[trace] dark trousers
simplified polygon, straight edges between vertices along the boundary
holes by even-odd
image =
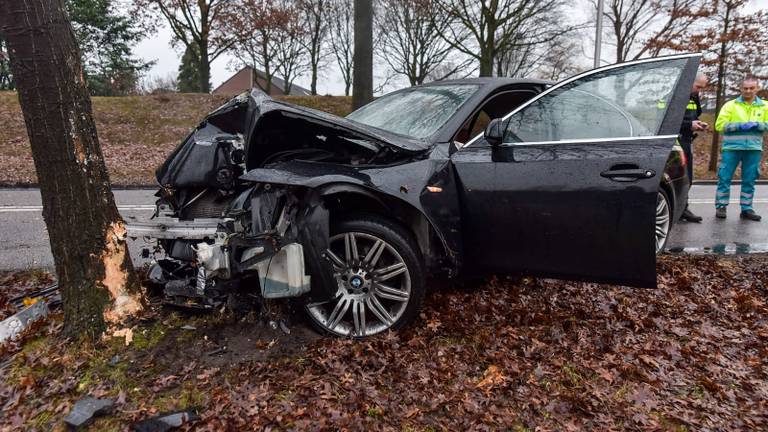
[[[686,166],[687,172],[689,179],[689,185],[692,185],[693,175],[693,164],[692,143],[693,139],[681,138],[679,141],[681,146],[683,149],[687,160],[687,164]]]

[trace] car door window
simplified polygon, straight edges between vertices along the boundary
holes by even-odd
[[[504,143],[635,137],[656,135],[658,131],[678,80],[686,62],[685,58],[665,61],[644,63],[591,74],[581,79],[574,80],[546,94],[510,117],[505,131]]]
[[[538,92],[530,89],[516,89],[503,92],[494,96],[483,104],[480,110],[466,120],[459,131],[453,140],[462,144],[483,132],[492,119],[500,118],[530,99],[536,95]]]

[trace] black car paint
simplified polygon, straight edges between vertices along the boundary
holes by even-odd
[[[354,194],[377,202],[404,225],[411,227],[427,262],[433,271],[447,270],[449,274],[481,274],[493,271],[512,272],[655,287],[655,259],[650,250],[653,233],[648,230],[653,217],[646,202],[654,197],[663,171],[662,187],[668,188],[675,204],[675,220],[680,215],[687,191],[687,178],[673,154],[667,159],[672,142],[647,141],[647,147],[632,147],[656,162],[649,168],[657,174],[654,179],[616,189],[618,184],[598,175],[620,161],[628,146],[604,145],[599,153],[577,146],[556,149],[526,148],[496,148],[480,143],[460,150],[452,140],[465,121],[480,109],[482,103],[500,92],[517,89],[541,91],[549,84],[543,81],[483,78],[463,81],[481,84],[479,90],[433,135],[423,140],[414,140],[320,112],[274,101],[256,92],[222,107],[200,124],[199,131],[213,125],[215,133],[233,133],[217,119],[245,107],[245,115],[236,119],[245,135],[246,171],[238,180],[246,184],[265,183],[311,190],[326,198]],[[392,163],[380,164],[346,164],[289,160],[258,167],[264,158],[254,158],[253,136],[278,116],[306,127],[319,126],[358,139],[397,155]],[[196,184],[186,184],[177,175],[194,168],[185,165],[184,147],[194,138],[192,134],[158,171],[158,180],[167,190],[189,187],[221,187],[210,175]],[[690,58],[669,107],[683,107],[698,64],[698,58]],[[683,112],[667,114],[658,135],[677,134]],[[536,163],[546,163],[546,152],[555,152],[561,163],[589,161],[589,168],[573,165],[542,167]],[[193,165],[203,166],[198,159]],[[216,154],[209,158],[216,163]]]

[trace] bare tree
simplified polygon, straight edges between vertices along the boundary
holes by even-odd
[[[302,38],[302,43],[303,47],[306,51],[309,61],[309,68],[311,76],[310,87],[310,91],[312,95],[317,95],[317,83],[319,71],[324,67],[327,54],[327,48],[325,43],[329,32],[329,25],[328,21],[330,9],[330,0],[300,0],[299,5],[299,11],[302,15],[303,26],[307,33],[306,37]]]
[[[704,52],[702,67],[715,77],[716,111],[717,113],[725,102],[727,90],[736,92],[741,80],[747,74],[763,79],[767,79],[768,53],[765,48],[768,44],[768,35],[765,31],[764,24],[768,18],[764,11],[759,11],[748,14],[746,10],[750,0],[711,0],[709,13],[701,26],[688,32],[681,40],[685,42],[668,41],[663,47],[677,51],[687,51],[696,50]],[[710,151],[709,171],[716,171],[719,152],[719,134],[713,134]]]
[[[229,49],[235,41],[234,36],[224,24],[223,20],[230,5],[236,3],[229,0],[134,0],[135,13],[146,16],[155,16],[158,12],[170,26],[175,39],[187,48],[192,47],[197,54],[200,84],[200,90],[205,93],[210,92],[210,66],[213,61]]]
[[[0,33],[13,54],[11,61],[38,178],[43,206],[43,217],[47,227],[63,302],[65,333],[74,336],[96,338],[104,331],[106,322],[116,322],[142,309],[142,298],[139,283],[135,275],[125,239],[126,229],[114,201],[92,114],[90,98],[86,87],[77,41],[60,0],[14,0],[0,2]]]
[[[372,0],[354,0],[354,44],[353,67],[353,90],[352,101],[353,109],[356,109],[370,102],[373,98],[373,7]]]
[[[668,41],[681,40],[682,35],[698,20],[707,15],[706,3],[710,0],[608,0],[602,16],[609,21],[610,25],[606,27],[607,41],[615,45],[616,55],[616,62],[622,62],[648,56],[658,56]],[[592,4],[596,9],[595,0],[590,0]]]
[[[329,40],[331,50],[336,60],[345,85],[345,95],[349,97],[351,88],[353,76],[354,39],[353,8],[352,0],[330,0],[329,7]]]
[[[284,84],[283,90],[286,95],[290,93],[294,80],[309,69],[309,59],[305,50],[306,40],[312,36],[304,26],[297,8],[288,1],[283,1],[276,13],[281,17],[272,23],[278,27],[276,38],[276,52],[277,70],[282,76]]]
[[[232,54],[242,63],[256,70],[261,69],[265,76],[265,85],[261,84],[260,80],[254,80],[255,84],[268,94],[270,94],[275,73],[280,67],[279,56],[281,32],[285,26],[286,18],[282,9],[275,0],[239,0],[233,4],[222,19],[225,25],[236,35]]]
[[[452,18],[452,23],[441,36],[454,48],[479,62],[480,76],[493,76],[495,61],[498,55],[523,49],[526,45],[534,45],[546,42],[564,30],[561,24],[554,28],[546,25],[537,26],[536,23],[563,7],[564,0],[439,0],[437,4],[440,10]],[[526,32],[533,32],[524,41],[519,38]]]
[[[382,0],[380,4],[382,12],[376,21],[378,32],[380,38],[381,56],[396,73],[406,76],[411,85],[422,84],[451,54],[452,46],[440,37],[451,23],[451,18],[442,10],[436,7],[436,0]],[[456,71],[446,71],[448,75]]]

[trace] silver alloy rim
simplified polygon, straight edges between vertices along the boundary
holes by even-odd
[[[379,237],[362,232],[348,232],[331,237],[328,249],[325,253],[325,258],[332,262],[337,288],[334,298],[329,301],[308,304],[307,309],[313,318],[328,331],[338,335],[361,337],[375,335],[392,327],[403,315],[411,297],[411,280],[408,268],[404,260],[394,247]]]
[[[669,232],[670,222],[670,210],[668,202],[663,193],[658,192],[657,199],[655,225],[656,251],[657,254],[661,252],[667,238]]]

